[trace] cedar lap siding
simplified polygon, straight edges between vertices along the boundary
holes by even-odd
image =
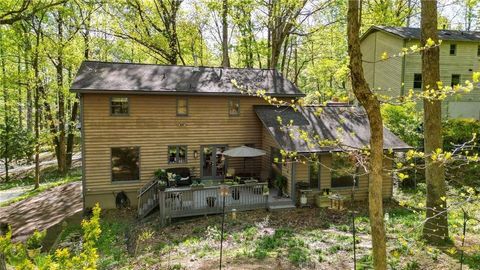
[[[291,100],[304,96],[295,86],[275,71],[256,69],[230,69],[203,67],[171,66],[95,62],[87,61],[81,65],[71,90],[80,94],[81,108],[84,207],[90,208],[98,201],[103,208],[115,208],[115,194],[121,191],[126,192],[132,204],[136,205],[137,191],[151,180],[154,171],[160,168],[188,167],[194,176],[200,176],[201,164],[201,145],[224,145],[230,148],[248,144],[266,151],[268,155],[247,160],[247,170],[253,172],[263,180],[270,178],[272,162],[272,149],[294,151],[303,150],[322,154],[322,162],[329,163],[331,149],[305,149],[300,142],[285,137],[276,118],[279,113],[286,119],[292,118],[300,124],[304,124],[306,118],[313,122],[307,125],[307,130],[312,125],[321,127],[328,126],[328,130],[341,128],[358,130],[365,140],[365,127],[352,126],[344,119],[332,119],[332,113],[349,118],[336,108],[314,121],[307,110],[296,116],[290,110],[269,105],[261,98],[242,94],[231,80],[236,80],[241,87],[253,90],[266,90],[268,94],[278,98]],[[113,182],[111,172],[111,147],[139,147],[139,179]],[[308,164],[288,162],[282,165],[282,172],[288,179],[287,193],[294,197],[294,184],[298,181],[308,181]],[[187,147],[187,162],[180,164],[168,164],[168,147],[177,145]],[[128,98],[128,115],[111,115],[110,103],[114,97]],[[386,149],[401,150],[409,147],[386,131]],[[177,115],[177,98],[188,98],[188,115]],[[227,158],[227,167],[239,172],[243,171],[243,159]],[[365,199],[368,180],[366,175],[364,179],[360,179],[357,199]],[[240,103],[240,115],[229,115],[228,102],[233,99]],[[322,169],[320,189],[328,188],[330,181],[330,172]],[[391,196],[392,177],[388,176],[385,182],[384,197]],[[353,145],[364,144],[366,141],[356,141],[351,139],[345,142]],[[355,121],[365,125],[364,118]],[[359,109],[348,106],[347,111]],[[309,130],[313,134],[319,130]]]
[[[361,37],[361,45],[365,75],[370,87],[379,93],[391,96],[402,96],[407,94],[410,89],[417,91],[422,89],[414,87],[415,74],[421,74],[421,53],[415,53],[400,57],[394,57],[382,62],[382,55],[385,51],[389,57],[401,52],[403,48],[410,48],[415,45],[420,46],[421,29],[417,28],[373,26]],[[441,81],[446,85],[452,85],[452,75],[459,75],[460,83],[464,83],[467,80],[472,80],[472,72],[478,71],[480,58],[480,32],[449,30],[438,30],[439,39],[443,41],[440,47],[440,71]],[[480,90],[477,85],[474,90],[469,93],[448,97],[443,104],[444,117],[457,118],[471,118],[480,119]],[[422,108],[419,101],[418,108]]]

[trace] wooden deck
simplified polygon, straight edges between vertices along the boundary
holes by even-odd
[[[187,188],[173,188],[163,191],[159,191],[158,199],[161,219],[163,224],[173,218],[222,213],[223,203],[223,199],[225,202],[225,211],[228,212],[233,210],[242,211],[265,208],[265,210],[268,206],[268,193],[264,194],[267,184],[265,183],[254,183],[250,184],[234,185],[228,187],[228,195],[223,198],[220,194],[220,186],[197,188],[185,187]]]

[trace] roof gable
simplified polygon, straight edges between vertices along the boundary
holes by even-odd
[[[237,95],[242,93],[231,81],[236,80],[238,84],[244,88],[254,90],[265,90],[267,94],[278,96],[303,96],[304,94],[292,83],[275,70],[204,67],[179,66],[144,64],[115,63],[84,61],[81,66],[70,89],[75,92],[101,92],[130,93],[173,94],[177,93],[188,94],[204,94]]]
[[[345,148],[353,148],[358,149],[369,145],[370,133],[369,122],[365,111],[362,107],[346,106],[330,106],[322,107],[321,113],[316,112],[319,107],[300,107],[296,112],[292,107],[282,106],[279,107],[264,105],[255,106],[255,111],[260,119],[265,128],[269,131],[278,144],[288,151],[293,151],[302,153],[313,152],[321,152],[340,151]],[[384,128],[384,149],[401,150],[412,148],[404,142],[386,128]],[[322,146],[318,143],[314,143],[322,140],[339,141],[343,148],[337,146],[329,145]],[[309,140],[302,139],[302,132],[307,132]],[[283,126],[278,122],[279,116],[282,120]],[[286,125],[292,121],[292,127]]]

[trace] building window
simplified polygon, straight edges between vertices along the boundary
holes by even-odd
[[[228,107],[229,115],[232,116],[239,116],[240,114],[240,100],[237,98],[230,98],[228,101]]]
[[[175,145],[177,146],[168,146],[168,163],[175,164],[187,163],[187,146]]]
[[[314,189],[318,189],[320,186],[320,163],[317,161],[312,161],[310,162],[309,163],[309,178],[310,188]]]
[[[415,89],[421,89],[422,87],[422,74],[420,73],[416,73],[414,74],[413,87]]]
[[[460,84],[460,75],[458,74],[452,74],[451,79],[451,87],[453,87]]]
[[[188,116],[188,98],[186,97],[178,97],[176,102],[177,102],[176,110],[177,116]]]
[[[358,188],[358,177],[356,177],[357,169],[355,162],[352,157],[345,153],[333,153],[332,156],[332,167],[331,186],[332,188],[345,187],[351,187],[355,184]]]
[[[456,44],[450,44],[450,55],[456,55],[456,48],[457,48]]]
[[[478,45],[477,50],[477,56],[479,56],[480,58],[480,45]]]
[[[140,147],[115,147],[111,149],[111,176],[113,182],[118,181],[129,181],[140,180],[139,163]]]
[[[130,114],[129,113],[129,101],[127,97],[112,97],[111,100],[110,105],[111,111],[111,115],[118,115],[122,116]]]

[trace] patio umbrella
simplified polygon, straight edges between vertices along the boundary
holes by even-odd
[[[224,150],[223,155],[231,157],[243,157],[244,159],[244,170],[245,168],[245,158],[249,158],[262,156],[266,154],[266,152],[262,150],[246,146],[239,146],[241,147],[236,147],[225,151]]]

